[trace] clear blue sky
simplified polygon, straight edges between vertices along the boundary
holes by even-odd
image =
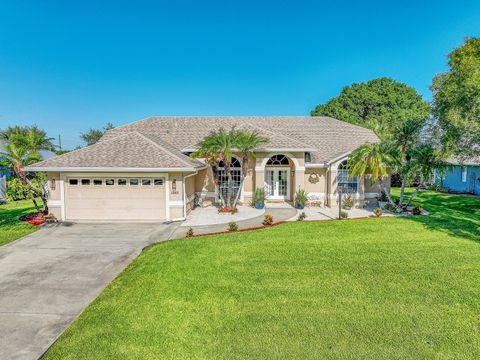
[[[47,130],[52,137],[61,133],[67,148],[82,143],[77,135],[91,127],[101,127],[109,121],[119,125],[154,115],[306,115],[317,104],[337,95],[343,86],[377,77],[388,76],[413,86],[429,101],[429,86],[434,75],[445,70],[446,54],[469,36],[480,36],[480,1],[262,1],[97,1],[4,1],[0,2],[0,128],[15,124],[37,124]]]

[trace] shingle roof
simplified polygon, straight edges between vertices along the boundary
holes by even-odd
[[[480,166],[480,157],[463,158],[459,157],[451,157],[445,160],[448,164],[457,165],[465,165],[476,166]]]
[[[160,144],[160,142],[150,138],[136,131],[132,131],[97,143],[56,157],[52,159],[39,162],[28,167],[33,170],[44,168],[77,168],[81,169],[90,168],[105,168],[158,169],[165,168],[169,169],[178,168],[189,169],[201,167],[203,164],[175,151],[170,151]]]
[[[269,148],[298,149],[302,148],[311,149],[312,157],[312,163],[323,163],[354,150],[364,143],[371,143],[379,141],[378,137],[371,130],[328,117],[292,116],[251,116],[209,117],[153,117],[110,130],[101,138],[105,140],[132,131],[138,131],[144,134],[150,134],[158,137],[171,144],[180,150],[192,148],[212,131],[217,130],[222,127],[228,130],[232,127],[254,129],[259,131],[261,135],[269,138],[271,142],[261,147]]]
[[[182,153],[186,149],[195,149],[197,144],[206,136],[213,131],[223,128],[227,130],[233,127],[244,130],[257,131],[260,135],[268,138],[269,142],[257,150],[307,151],[311,151],[313,164],[322,164],[352,151],[364,143],[379,142],[378,137],[370,130],[327,117],[293,116],[232,116],[228,117],[153,117],[109,130],[98,143],[30,166],[31,170],[42,168],[171,168],[196,168],[204,165],[200,162],[192,159]]]

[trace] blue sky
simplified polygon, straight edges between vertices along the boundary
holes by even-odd
[[[46,129],[52,137],[62,136],[64,145],[71,148],[81,143],[78,134],[90,127],[100,128],[109,121],[119,125],[154,115],[306,115],[317,104],[337,95],[343,86],[377,77],[388,76],[413,86],[429,101],[429,87],[432,77],[446,68],[446,54],[469,36],[480,36],[480,1],[242,1],[77,1],[0,1],[0,128],[13,124],[36,124]]]

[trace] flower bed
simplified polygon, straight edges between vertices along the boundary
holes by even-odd
[[[19,220],[30,224],[36,226],[44,224],[46,221],[45,216],[43,212],[33,212],[19,217]]]

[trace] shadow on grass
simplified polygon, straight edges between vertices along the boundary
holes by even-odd
[[[426,228],[447,233],[453,236],[464,238],[480,242],[480,198],[467,197],[459,195],[438,193],[430,191],[421,191],[415,198],[413,203],[418,204],[431,213],[430,216],[421,216],[407,217],[409,220],[422,223]],[[412,190],[408,188],[407,197],[411,194]],[[398,191],[393,190],[393,194],[398,194]]]

